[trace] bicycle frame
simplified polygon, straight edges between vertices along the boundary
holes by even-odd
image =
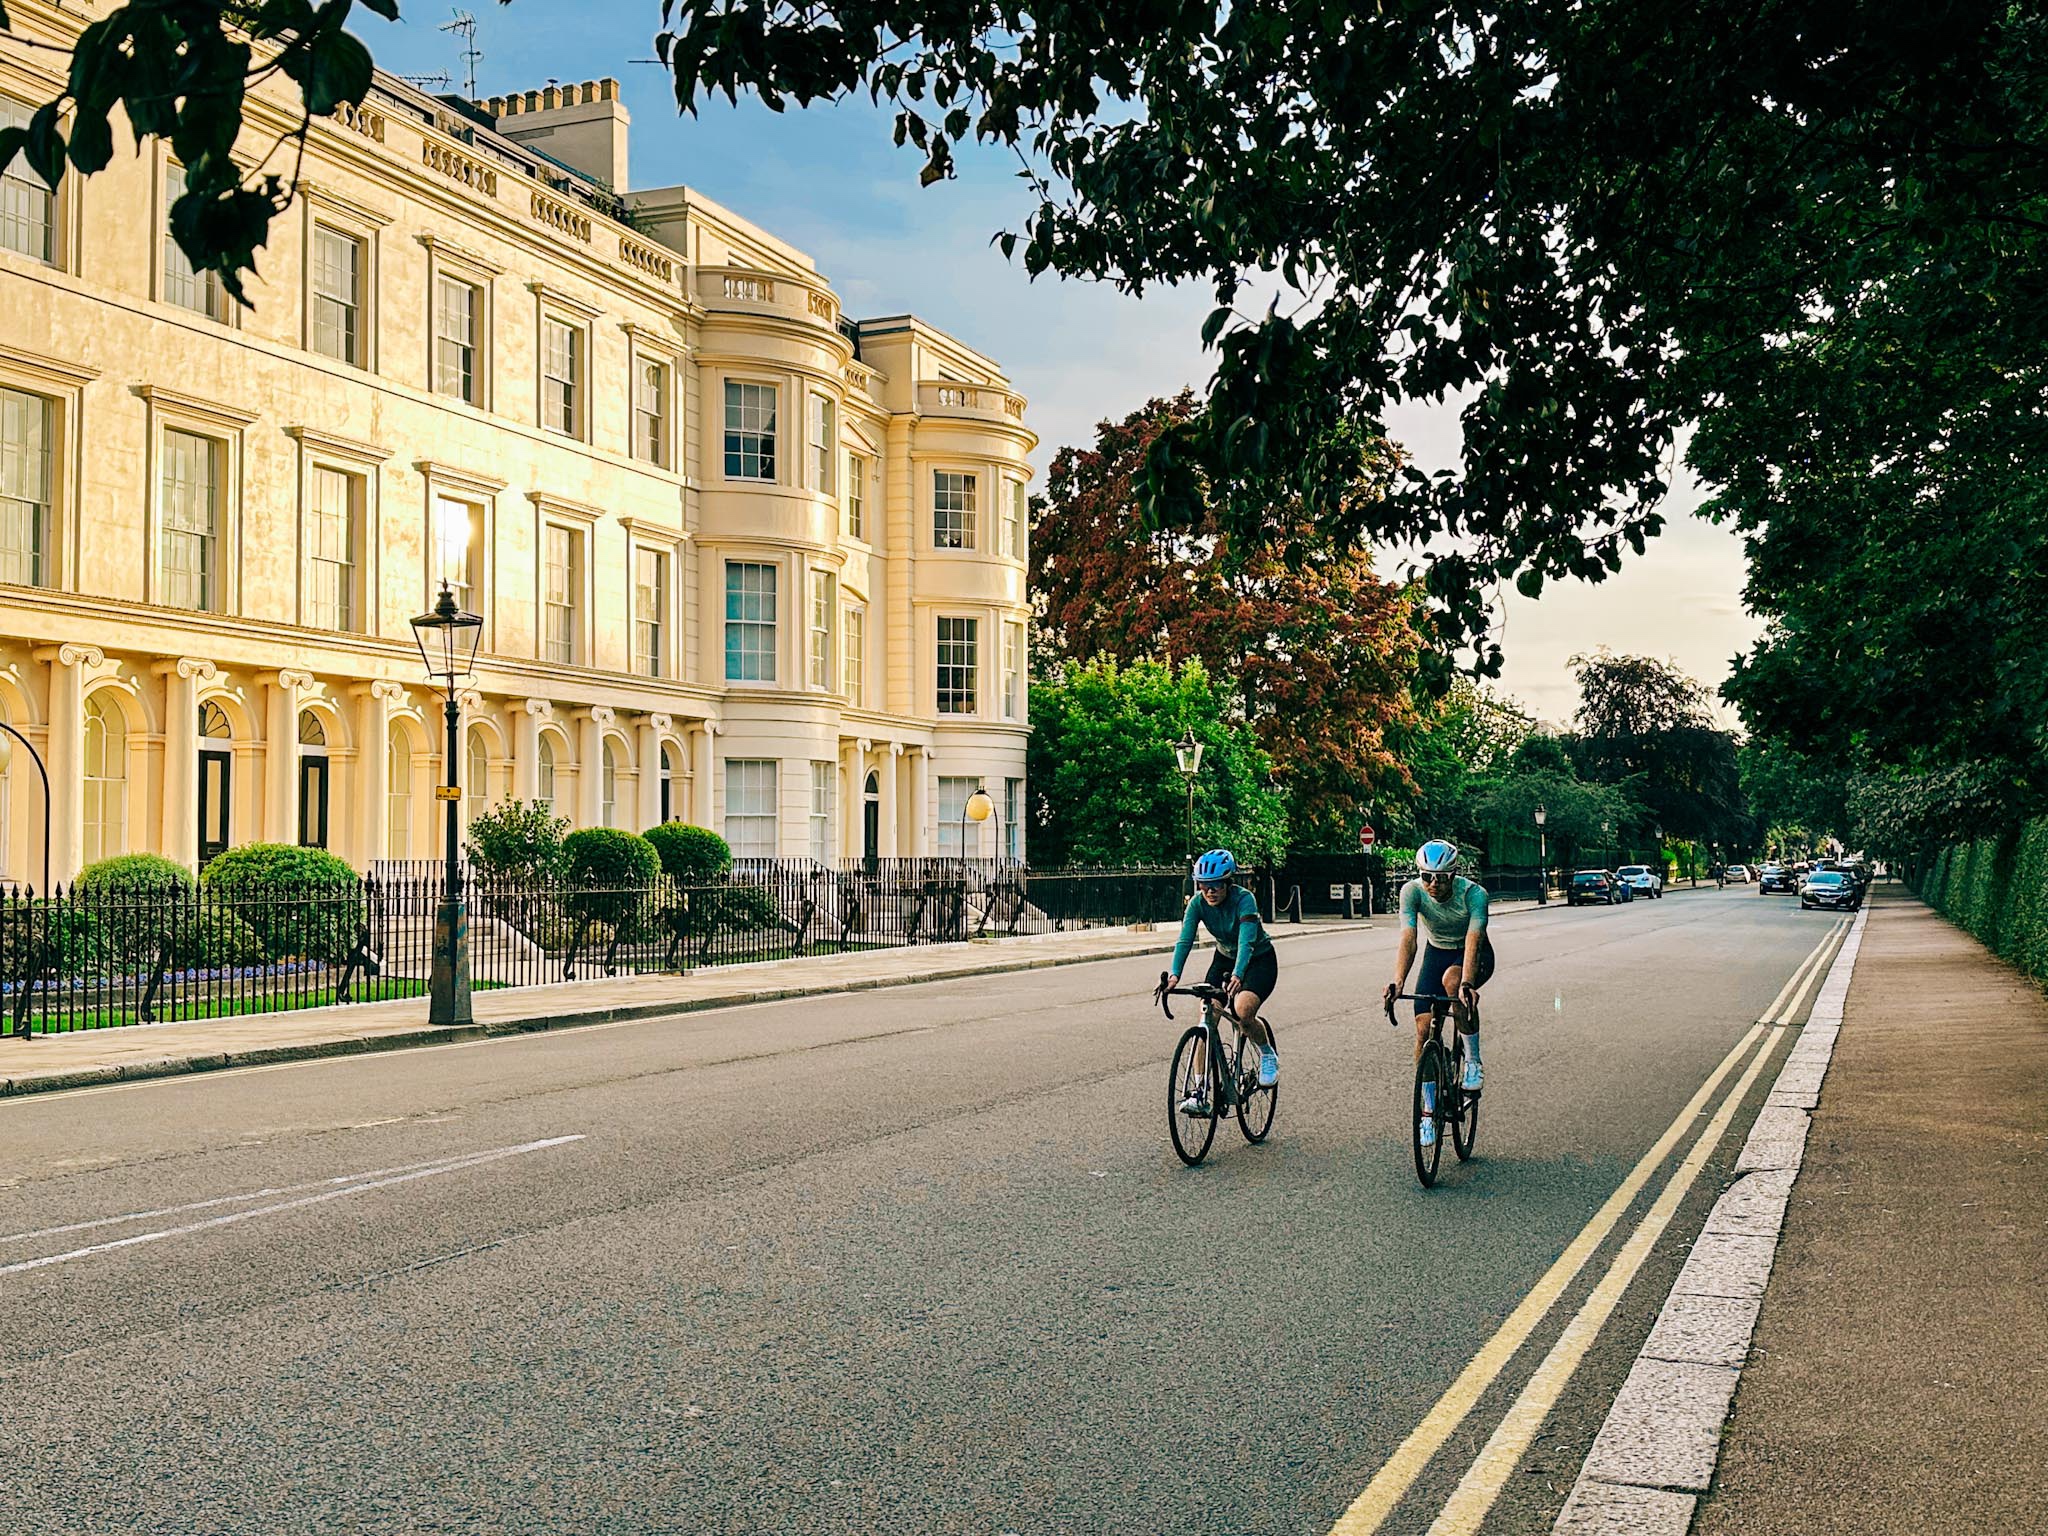
[[[1218,1018],[1227,1013],[1232,1022],[1235,1037],[1243,1038],[1246,1034],[1244,1023],[1228,1005],[1228,999],[1219,988],[1200,983],[1192,987],[1173,988],[1159,987],[1155,993],[1166,1019],[1173,1020],[1169,1000],[1174,995],[1194,997],[1202,1002],[1206,1032],[1206,1079],[1219,1107],[1234,1106],[1238,1095],[1230,1075],[1218,1065],[1225,1058]]]

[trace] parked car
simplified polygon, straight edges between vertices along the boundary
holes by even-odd
[[[1801,909],[1831,908],[1851,911],[1861,903],[1862,887],[1848,874],[1840,870],[1816,870],[1808,876],[1799,889]]]
[[[1768,863],[1760,867],[1758,880],[1759,894],[1790,893],[1797,891],[1798,880],[1793,871],[1785,866]]]
[[[1579,870],[1572,875],[1567,892],[1567,905],[1599,903],[1612,904],[1621,899],[1617,881],[1606,870]]]
[[[1648,866],[1638,865],[1621,866],[1616,873],[1620,881],[1631,888],[1635,894],[1646,895],[1654,899],[1662,897],[1664,881],[1662,875]]]
[[[1748,883],[1753,877],[1747,865],[1738,864],[1728,865],[1724,873],[1725,879],[1731,883]]]

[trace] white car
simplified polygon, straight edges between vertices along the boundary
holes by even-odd
[[[1660,898],[1663,892],[1663,877],[1646,865],[1629,865],[1618,868],[1617,875],[1620,880],[1633,888],[1638,895],[1646,895],[1653,898]]]
[[[1727,867],[1725,871],[1725,879],[1732,883],[1746,883],[1752,878],[1746,865],[1734,864]]]

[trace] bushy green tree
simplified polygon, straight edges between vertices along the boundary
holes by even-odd
[[[656,850],[662,873],[683,887],[706,885],[724,878],[731,871],[733,860],[729,842],[712,829],[679,822],[668,822],[649,829],[643,836]]]
[[[351,866],[327,850],[286,844],[252,843],[230,847],[207,864],[200,874],[201,889],[257,935],[266,953],[274,959],[304,958],[338,964],[356,947],[365,918],[361,881]]]
[[[558,873],[569,822],[540,800],[524,802],[508,799],[473,817],[467,830],[467,845],[471,858],[481,872],[503,879],[538,884]]]
[[[1084,665],[1065,665],[1032,693],[1034,731],[1028,755],[1034,861],[1044,865],[1178,863],[1187,855],[1187,781],[1177,772],[1173,744],[1190,731],[1204,746],[1204,759],[1194,781],[1194,840],[1198,850],[1225,845],[1246,865],[1274,862],[1285,853],[1289,819],[1283,794],[1268,786],[1272,767],[1255,730],[1197,661],[1175,668],[1149,660],[1124,665],[1101,657]]]

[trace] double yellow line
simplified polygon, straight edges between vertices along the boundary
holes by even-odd
[[[1829,969],[1828,963],[1844,940],[1853,920],[1846,917],[1837,921],[1788,981],[1762,1017],[1761,1022],[1768,1025],[1789,1023],[1808,1002]]]
[[[1591,1345],[1722,1139],[1783,1034],[1787,999],[1799,1000],[1823,971],[1822,958],[1847,928],[1846,921],[1822,938],[1758,1023],[1752,1026],[1716,1067],[1685,1107],[1332,1527],[1330,1536],[1373,1536],[1614,1229],[1729,1075],[1748,1057],[1748,1063],[1658,1197],[1516,1399],[1429,1531],[1429,1536],[1469,1536],[1481,1523]]]

